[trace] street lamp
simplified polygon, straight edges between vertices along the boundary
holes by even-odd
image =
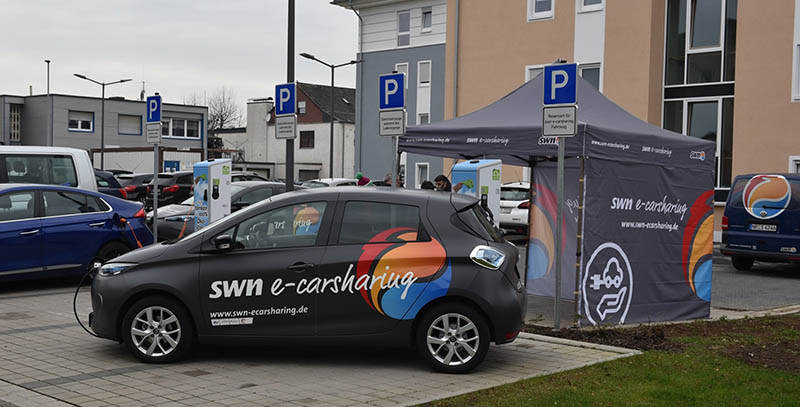
[[[334,70],[337,68],[363,62],[363,60],[352,60],[348,62],[336,65],[330,64],[320,60],[308,53],[301,53],[300,56],[320,63],[330,68],[331,70],[330,110],[329,114],[330,122],[330,141],[329,164],[329,176],[333,179],[333,160],[334,138],[334,94],[335,90],[334,83]],[[342,167],[342,174],[344,170]]]
[[[112,82],[100,82],[93,79],[89,78],[84,75],[75,73],[74,76],[78,78],[92,82],[96,84],[101,85],[102,89],[101,114],[101,137],[100,160],[100,169],[104,171],[104,149],[105,145],[104,140],[104,121],[105,117],[104,113],[105,91],[105,86],[131,81],[131,79],[123,79]]]

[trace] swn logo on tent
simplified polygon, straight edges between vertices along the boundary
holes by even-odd
[[[712,256],[713,246],[713,208],[714,190],[709,190],[704,193],[694,202],[689,210],[690,214],[687,224],[684,229],[682,245],[682,261],[684,277],[690,286],[693,293],[705,301],[710,301],[711,289]]]
[[[430,301],[446,294],[451,283],[452,269],[444,248],[435,238],[425,242],[414,242],[417,238],[417,230],[409,228],[393,228],[380,233],[372,237],[368,244],[364,245],[357,266],[357,278],[367,275],[374,279],[392,278],[389,275],[404,275],[410,272],[417,279],[410,287],[398,286],[384,288],[379,284],[361,288],[360,293],[367,304],[373,309],[381,314],[394,319],[413,319],[421,308]]]
[[[633,293],[633,276],[631,267],[627,256],[620,246],[615,243],[607,242],[597,247],[587,262],[581,286],[581,291],[584,308],[584,314],[591,324],[596,325],[602,323],[624,323],[630,306]]]
[[[791,196],[791,187],[787,180],[782,175],[756,175],[748,181],[743,192],[743,205],[749,214],[759,219],[771,219],[781,214],[789,204]]]
[[[536,192],[534,204],[530,206],[532,225],[529,232],[529,241],[528,260],[530,265],[528,279],[540,278],[550,273],[555,265],[555,231],[557,212],[557,197],[554,193],[542,184],[533,185]],[[565,232],[562,235],[562,248],[566,247],[566,220],[562,217],[562,227]]]

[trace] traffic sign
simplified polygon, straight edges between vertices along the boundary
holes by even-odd
[[[554,106],[550,107],[546,106],[543,109],[542,136],[546,137],[549,136],[572,137],[576,135],[577,131],[577,123],[576,118],[577,108],[573,104],[572,106]]]
[[[280,116],[275,118],[275,122],[276,136],[277,139],[292,139],[296,138],[296,115],[291,115],[289,116]]]
[[[393,110],[383,110],[379,112],[379,136],[400,136],[404,135],[406,122],[404,109],[395,109]]]
[[[568,64],[559,64],[549,65],[544,67],[544,105],[565,105],[577,103],[577,64],[572,63]]]
[[[285,84],[280,84],[275,86],[275,100],[276,104],[275,109],[275,113],[276,117],[282,116],[295,115],[296,113],[296,83],[287,83]]]
[[[405,107],[405,73],[392,73],[379,76],[379,106],[380,110],[395,109],[401,109]]]
[[[161,142],[162,130],[162,124],[160,121],[156,123],[146,123],[146,142],[149,144],[157,144]]]
[[[162,100],[160,95],[156,95],[154,96],[148,96],[146,99],[146,123],[161,123],[162,116],[161,114]]]

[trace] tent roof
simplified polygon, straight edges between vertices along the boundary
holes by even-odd
[[[551,140],[541,139],[544,84],[542,74],[499,100],[475,112],[449,120],[421,126],[409,126],[399,142],[401,151],[454,158],[499,158],[508,164],[527,165],[533,157],[552,156],[557,155],[557,147]],[[579,77],[578,90],[578,136],[567,138],[566,151],[568,156],[580,156],[649,163],[658,163],[683,167],[707,167],[713,171],[715,142],[689,137],[660,128],[637,118],[618,106],[595,89],[586,81]]]

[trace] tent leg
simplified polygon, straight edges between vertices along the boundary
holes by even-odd
[[[584,203],[585,187],[585,158],[581,155],[580,162],[579,188],[578,189],[579,193],[577,229],[576,238],[576,271],[575,275],[574,308],[574,315],[579,315],[580,288],[580,279],[582,258],[583,230]]]

